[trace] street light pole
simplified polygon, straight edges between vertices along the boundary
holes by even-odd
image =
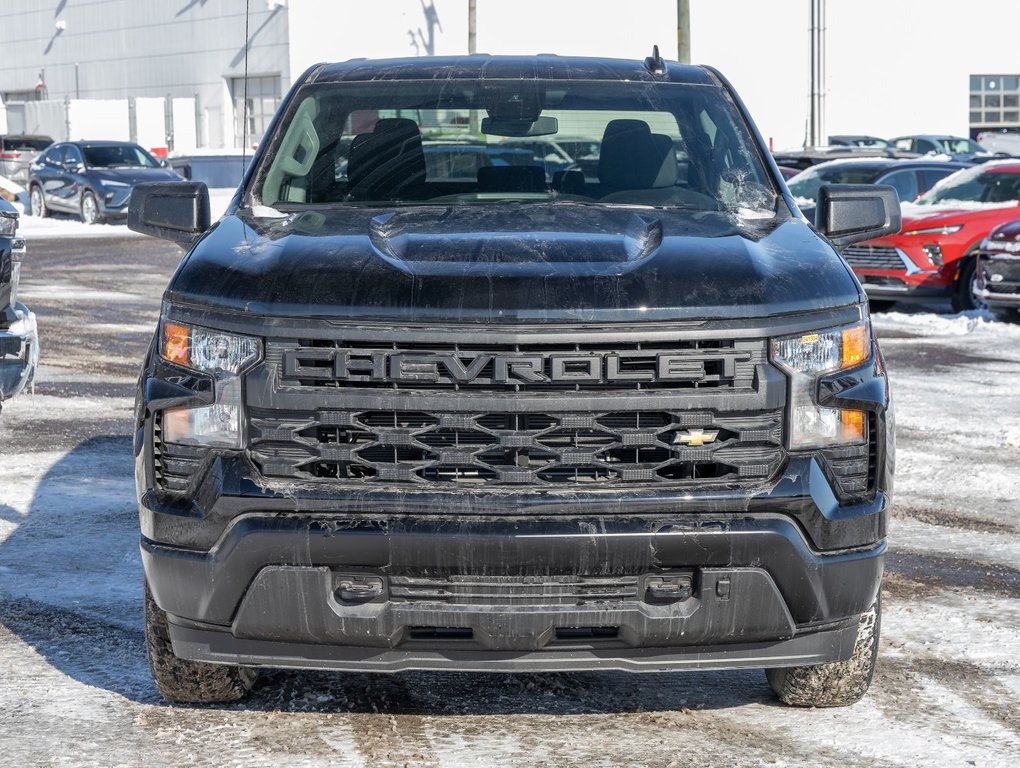
[[[818,146],[823,143],[824,124],[825,74],[825,40],[826,34],[825,17],[826,13],[825,0],[809,0],[810,4],[810,89],[808,126],[805,146]]]
[[[468,0],[468,55],[476,54],[476,0]],[[477,136],[480,132],[479,114],[477,110],[471,109],[469,113],[469,131],[472,136]]]
[[[690,4],[689,0],[677,0],[677,30],[678,52],[678,61],[683,64],[691,64],[690,30]]]

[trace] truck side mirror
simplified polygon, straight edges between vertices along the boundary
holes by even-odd
[[[208,189],[204,182],[154,182],[138,184],[134,187],[129,204],[128,225],[132,230],[171,241],[185,248],[189,247],[210,227],[210,207]]]
[[[822,185],[818,192],[815,216],[815,227],[837,247],[843,247],[858,242],[897,233],[901,226],[900,203],[895,189],[887,185],[836,185]]]

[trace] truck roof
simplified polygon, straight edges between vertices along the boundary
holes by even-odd
[[[354,59],[341,63],[321,64],[311,72],[307,82],[360,82],[376,80],[485,79],[531,79],[665,82],[704,85],[720,85],[720,80],[709,68],[668,61],[663,74],[653,74],[643,61],[590,57],[569,57],[552,54],[541,54],[534,56],[494,56],[486,54],[475,54],[467,56],[422,57],[383,59]]]

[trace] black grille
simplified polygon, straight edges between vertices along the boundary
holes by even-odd
[[[639,576],[598,577],[580,576],[547,576],[537,577],[450,575],[433,577],[415,576],[391,576],[389,580],[390,601],[395,602],[442,602],[450,604],[531,605],[551,605],[555,604],[576,605],[609,601],[616,603],[639,598]]]
[[[0,358],[9,357],[19,357],[22,350],[22,341],[20,337],[12,336],[0,338]]]
[[[285,388],[378,388],[396,390],[583,391],[621,391],[679,389],[750,389],[754,386],[756,366],[767,361],[764,340],[694,340],[606,345],[590,343],[517,345],[513,344],[395,343],[390,345],[342,340],[304,338],[271,340],[266,347],[266,362],[279,371],[279,385]]]
[[[842,252],[844,257],[851,267],[869,269],[896,270],[905,270],[905,265],[896,248],[885,246],[861,245],[853,245],[845,248]]]
[[[760,482],[777,473],[782,461],[782,410],[748,413],[719,413],[712,411],[648,411],[589,413],[556,412],[519,414],[491,413],[318,410],[314,412],[281,411],[250,408],[251,457],[264,476],[307,480],[474,485],[653,483],[667,482],[700,486]]]
[[[861,445],[824,449],[823,454],[831,479],[835,481],[834,486],[838,500],[843,504],[855,503],[873,498],[877,480],[877,443],[875,439],[876,431],[874,422],[875,418],[872,414],[866,422],[867,442]]]
[[[198,470],[207,454],[205,449],[196,447],[164,442],[162,438],[162,412],[157,412],[153,420],[153,452],[155,468],[155,489],[163,493],[182,493],[187,491],[192,478]]]

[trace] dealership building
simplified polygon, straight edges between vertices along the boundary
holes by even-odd
[[[372,3],[337,0],[177,0],[156,3],[133,0],[18,0],[16,9],[6,9],[0,31],[0,95],[6,108],[0,111],[0,132],[42,132],[59,139],[100,138],[129,139],[151,146],[240,147],[246,138],[256,143],[293,80],[314,63],[364,57],[418,56],[468,53],[468,0],[388,0]],[[578,19],[596,20],[617,4],[595,0],[565,0],[555,3],[479,1],[477,13],[479,51],[504,31],[508,37],[495,52],[549,52],[639,58],[650,54],[652,42],[661,39],[668,47],[675,38],[676,8],[674,0],[650,0],[644,18],[623,32],[601,22],[580,33]],[[535,15],[520,13],[530,5],[541,12],[541,32],[534,29]]]

